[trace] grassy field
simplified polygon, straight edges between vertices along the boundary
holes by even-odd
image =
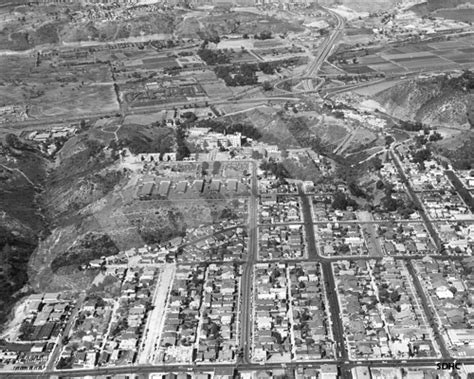
[[[35,118],[62,116],[70,117],[93,113],[110,112],[118,111],[119,107],[113,86],[111,74],[107,65],[103,64],[70,67],[62,66],[53,66],[47,61],[35,67],[31,57],[14,57],[6,56],[0,58],[1,69],[0,94],[0,105],[12,105],[21,104],[29,107],[28,115]]]

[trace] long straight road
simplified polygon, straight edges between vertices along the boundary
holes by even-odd
[[[423,287],[419,279],[419,277],[414,268],[410,259],[406,261],[407,268],[412,277],[413,282],[417,291],[417,295],[419,296],[424,312],[427,317],[434,334],[435,339],[440,349],[443,359],[446,360],[450,358],[450,354],[442,337],[439,330],[439,328],[442,326],[435,323],[435,316],[434,314],[435,310],[430,308],[428,300],[424,292]]]
[[[147,375],[154,373],[177,373],[188,372],[186,373],[213,372],[217,368],[235,368],[235,364],[231,363],[227,364],[221,364],[185,365],[149,365],[93,368],[93,369],[60,370],[56,371],[36,372],[29,372],[25,371],[19,372],[2,373],[2,379],[25,378],[45,379],[53,377],[67,378],[72,377],[101,376],[109,376],[122,374]],[[344,372],[350,374],[347,370],[361,365],[365,366],[385,368],[389,368],[426,367],[432,369],[436,369],[436,364],[441,361],[437,358],[422,358],[418,359],[406,360],[401,359],[369,361],[351,362],[345,363],[342,359],[336,360],[324,360],[314,361],[279,363],[268,363],[264,365],[253,363],[239,366],[240,370],[257,371],[266,371],[284,368],[288,370],[307,367],[318,368],[325,364],[339,364]],[[474,364],[474,358],[459,358],[455,361],[460,364],[470,365]],[[453,362],[453,360],[446,360],[445,362]]]
[[[329,303],[329,308],[331,317],[331,321],[334,339],[336,343],[336,357],[345,361],[348,359],[348,353],[345,344],[344,333],[342,321],[340,316],[341,312],[339,305],[334,277],[332,270],[330,261],[321,257],[316,246],[314,227],[312,216],[312,210],[310,200],[303,190],[300,185],[299,192],[301,200],[304,223],[308,247],[308,260],[312,260],[321,263],[323,276],[325,281],[324,285]],[[349,371],[343,369],[341,372],[342,377],[347,379],[351,377]]]
[[[431,221],[425,212],[424,207],[410,183],[404,171],[399,158],[396,152],[391,147],[390,154],[392,159],[407,190],[411,198],[417,207],[427,229],[436,245],[438,252],[442,253],[442,243],[439,236],[434,227]]]
[[[63,346],[63,338],[69,338],[71,333],[72,328],[77,318],[80,309],[86,297],[86,293],[81,293],[78,298],[74,306],[74,310],[70,316],[66,326],[63,331],[58,337],[57,343],[55,345],[47,363],[46,367],[46,371],[53,370],[58,362]]]
[[[319,54],[317,56],[310,64],[304,74],[304,76],[315,78],[321,67],[331,53],[339,37],[341,32],[344,28],[344,20],[341,16],[336,13],[326,9],[327,12],[336,18],[337,23],[335,28],[320,48]],[[311,79],[306,79],[303,84],[305,91],[310,91],[314,90],[313,83]]]
[[[254,160],[252,163],[252,182],[251,195],[249,205],[249,235],[248,258],[244,268],[241,280],[242,289],[240,317],[241,318],[239,334],[240,347],[244,350],[242,360],[244,364],[251,364],[250,351],[251,347],[253,322],[252,313],[253,283],[253,267],[258,258],[258,227],[257,223],[258,219],[258,191],[257,168],[257,164]]]

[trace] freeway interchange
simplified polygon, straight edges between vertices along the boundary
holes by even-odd
[[[351,378],[350,369],[362,365],[374,367],[435,367],[440,358],[423,358],[406,361],[401,359],[361,361],[351,360],[344,341],[344,331],[340,315],[341,311],[337,297],[335,280],[332,272],[330,259],[321,256],[316,247],[310,200],[301,189],[299,195],[301,199],[303,216],[308,245],[309,256],[307,261],[317,262],[321,265],[329,302],[333,335],[336,343],[336,359],[281,363],[267,363],[263,364],[253,363],[251,357],[253,325],[252,306],[254,287],[253,269],[258,260],[258,198],[257,163],[252,163],[252,180],[248,219],[249,235],[248,257],[245,262],[241,279],[242,291],[240,312],[241,320],[239,327],[239,342],[241,350],[241,357],[236,364],[202,364],[152,365],[144,364],[102,368],[67,370],[53,370],[51,365],[42,373],[25,372],[6,374],[2,377],[24,377],[47,378],[53,375],[64,377],[76,377],[89,375],[142,374],[146,375],[158,372],[168,373],[175,372],[201,372],[212,371],[217,367],[236,368],[241,371],[277,369],[296,369],[300,367],[319,367],[324,364],[338,364],[342,378]],[[302,81],[303,91],[273,96],[250,98],[251,94],[259,89],[246,91],[236,96],[212,101],[205,101],[209,105],[215,105],[236,103],[249,104],[276,102],[286,102],[299,101],[303,95],[318,92],[323,80],[315,87],[314,82],[321,67],[332,52],[344,28],[344,19],[336,13],[328,11],[338,22],[320,48],[318,55],[314,57],[302,74],[291,79]],[[140,110],[140,113],[154,112],[158,110],[184,106],[189,102],[171,103]],[[442,350],[444,362],[450,360],[449,354],[437,330],[433,328],[438,343]],[[372,82],[330,90],[327,94],[334,94],[373,84]],[[33,129],[43,121],[32,121],[21,124]],[[474,358],[457,359],[457,363],[474,364]],[[415,282],[418,292],[422,294],[419,282]],[[430,318],[430,314],[425,306],[425,312]],[[90,116],[101,117],[105,116],[96,114]],[[422,298],[422,303],[426,305],[426,299]]]

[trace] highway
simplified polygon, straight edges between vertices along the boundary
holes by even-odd
[[[253,268],[258,261],[258,205],[259,199],[257,175],[257,162],[252,161],[252,180],[248,219],[248,254],[243,268],[241,280],[241,296],[239,332],[239,344],[243,352],[237,363],[221,364],[217,363],[198,365],[154,365],[148,364],[118,367],[53,371],[53,364],[57,359],[60,352],[59,344],[46,370],[40,373],[19,371],[10,373],[2,373],[2,378],[16,378],[20,377],[49,378],[53,375],[68,377],[76,377],[89,375],[140,374],[146,375],[158,372],[191,372],[214,371],[216,367],[228,367],[247,370],[295,369],[299,367],[319,367],[323,364],[337,364],[341,370],[341,377],[347,379],[351,378],[350,369],[362,364],[374,367],[399,367],[424,366],[435,368],[439,358],[370,360],[372,361],[350,361],[345,342],[343,325],[331,263],[342,257],[324,257],[320,255],[316,245],[310,198],[299,188],[302,205],[302,211],[308,247],[308,258],[300,262],[313,262],[321,264],[329,305],[333,335],[336,345],[336,359],[298,362],[256,364],[251,362],[251,356],[253,325]],[[344,27],[344,19],[336,13],[326,10],[334,16],[337,22],[336,26],[320,48],[318,54],[308,66],[303,74],[292,79],[303,81],[303,91],[285,95],[250,98],[250,93],[261,91],[259,87],[226,99],[196,100],[195,105],[200,106],[234,104],[249,104],[253,106],[257,103],[299,101],[302,95],[316,92],[319,88],[314,88],[313,81],[317,76],[320,69],[332,51]],[[424,256],[398,257],[405,259],[424,309],[433,330],[444,359],[449,360],[449,353],[435,324],[433,315],[410,260]],[[391,155],[412,198],[420,208],[421,215],[440,252],[441,248],[440,240],[403,171],[395,152],[391,150]],[[12,125],[12,129],[21,125],[29,128],[44,127],[44,123],[76,122],[84,118],[95,118],[117,115],[113,114],[98,113],[93,115],[86,115],[80,118],[58,118],[54,120],[30,120]],[[192,105],[192,101],[186,101],[129,109],[127,114],[143,114]],[[367,83],[327,90],[326,95],[339,93],[389,80],[388,78]],[[457,359],[458,363],[474,364],[474,358]],[[382,258],[368,256],[356,259],[366,260]],[[69,325],[64,334],[69,334]],[[294,263],[299,260],[287,260]],[[209,238],[205,236],[198,240]],[[288,261],[278,260],[283,263]]]
[[[319,54],[308,67],[304,75],[304,76],[313,78],[316,77],[318,72],[325,61],[331,53],[339,37],[341,32],[344,28],[344,19],[340,15],[325,8],[325,10],[335,18],[337,22],[336,26],[333,30],[330,35],[320,48]],[[312,80],[306,79],[304,82],[304,88],[306,91],[310,91],[314,90]]]

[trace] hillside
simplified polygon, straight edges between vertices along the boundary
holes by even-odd
[[[54,159],[47,159],[33,147],[10,134],[0,146],[0,207],[2,214],[0,221],[0,326],[4,323],[9,312],[20,296],[32,291],[80,289],[89,285],[94,276],[77,268],[95,259],[149,243],[164,241],[183,234],[187,226],[198,222],[172,203],[143,204],[135,199],[137,176],[121,164],[118,146],[127,147],[135,152],[166,151],[174,145],[174,136],[169,129],[157,126],[142,127],[140,131],[130,125],[122,127],[115,140],[113,133],[87,124],[79,133],[68,140],[57,153]],[[199,215],[205,214],[201,212],[194,212]]]
[[[402,1],[396,0],[375,0],[371,1],[361,0],[318,0],[318,3],[323,6],[331,7],[341,5],[359,12],[372,12],[382,10],[388,10],[392,9],[397,4]]]
[[[246,34],[251,35],[263,32],[270,32],[274,34],[282,34],[290,32],[300,32],[304,30],[298,23],[289,21],[286,19],[273,17],[266,15],[257,15],[253,13],[240,11],[224,12],[214,11],[210,15],[199,17],[190,17],[186,18],[176,26],[175,34],[183,38],[208,38],[214,36],[220,36],[228,34]]]
[[[413,80],[401,83],[377,94],[374,99],[382,105],[390,115],[402,119],[412,119],[417,120],[429,125],[462,128],[469,129],[470,125],[469,117],[472,117],[474,98],[472,83],[474,83],[473,73],[468,72],[457,78],[453,78],[446,76],[420,80]]]
[[[41,209],[38,199],[43,182],[47,162],[40,153],[7,138],[7,142],[0,143],[0,208],[2,216],[0,220],[0,324],[4,321],[11,307],[17,299],[23,286],[27,283],[27,262],[37,245],[39,236],[46,234],[47,225],[41,214]]]
[[[473,20],[474,12],[474,0],[428,0],[428,1],[414,6],[410,9],[420,16],[426,16],[441,17],[461,21],[470,22]]]
[[[19,51],[31,49],[36,46],[61,43],[68,43],[93,40],[102,42],[125,38],[156,34],[171,35],[180,19],[179,11],[168,14],[156,12],[137,12],[126,18],[121,14],[117,13],[115,18],[110,20],[102,20],[98,19],[86,20],[81,17],[74,18],[70,15],[76,12],[83,12],[84,14],[88,11],[87,7],[77,4],[64,6],[18,6],[0,7],[0,23],[2,27],[0,31],[0,49]],[[99,12],[98,8],[90,6],[92,12]]]
[[[474,5],[474,0],[427,0],[426,6],[429,11],[436,11],[442,9],[462,8],[467,7],[470,5]]]

